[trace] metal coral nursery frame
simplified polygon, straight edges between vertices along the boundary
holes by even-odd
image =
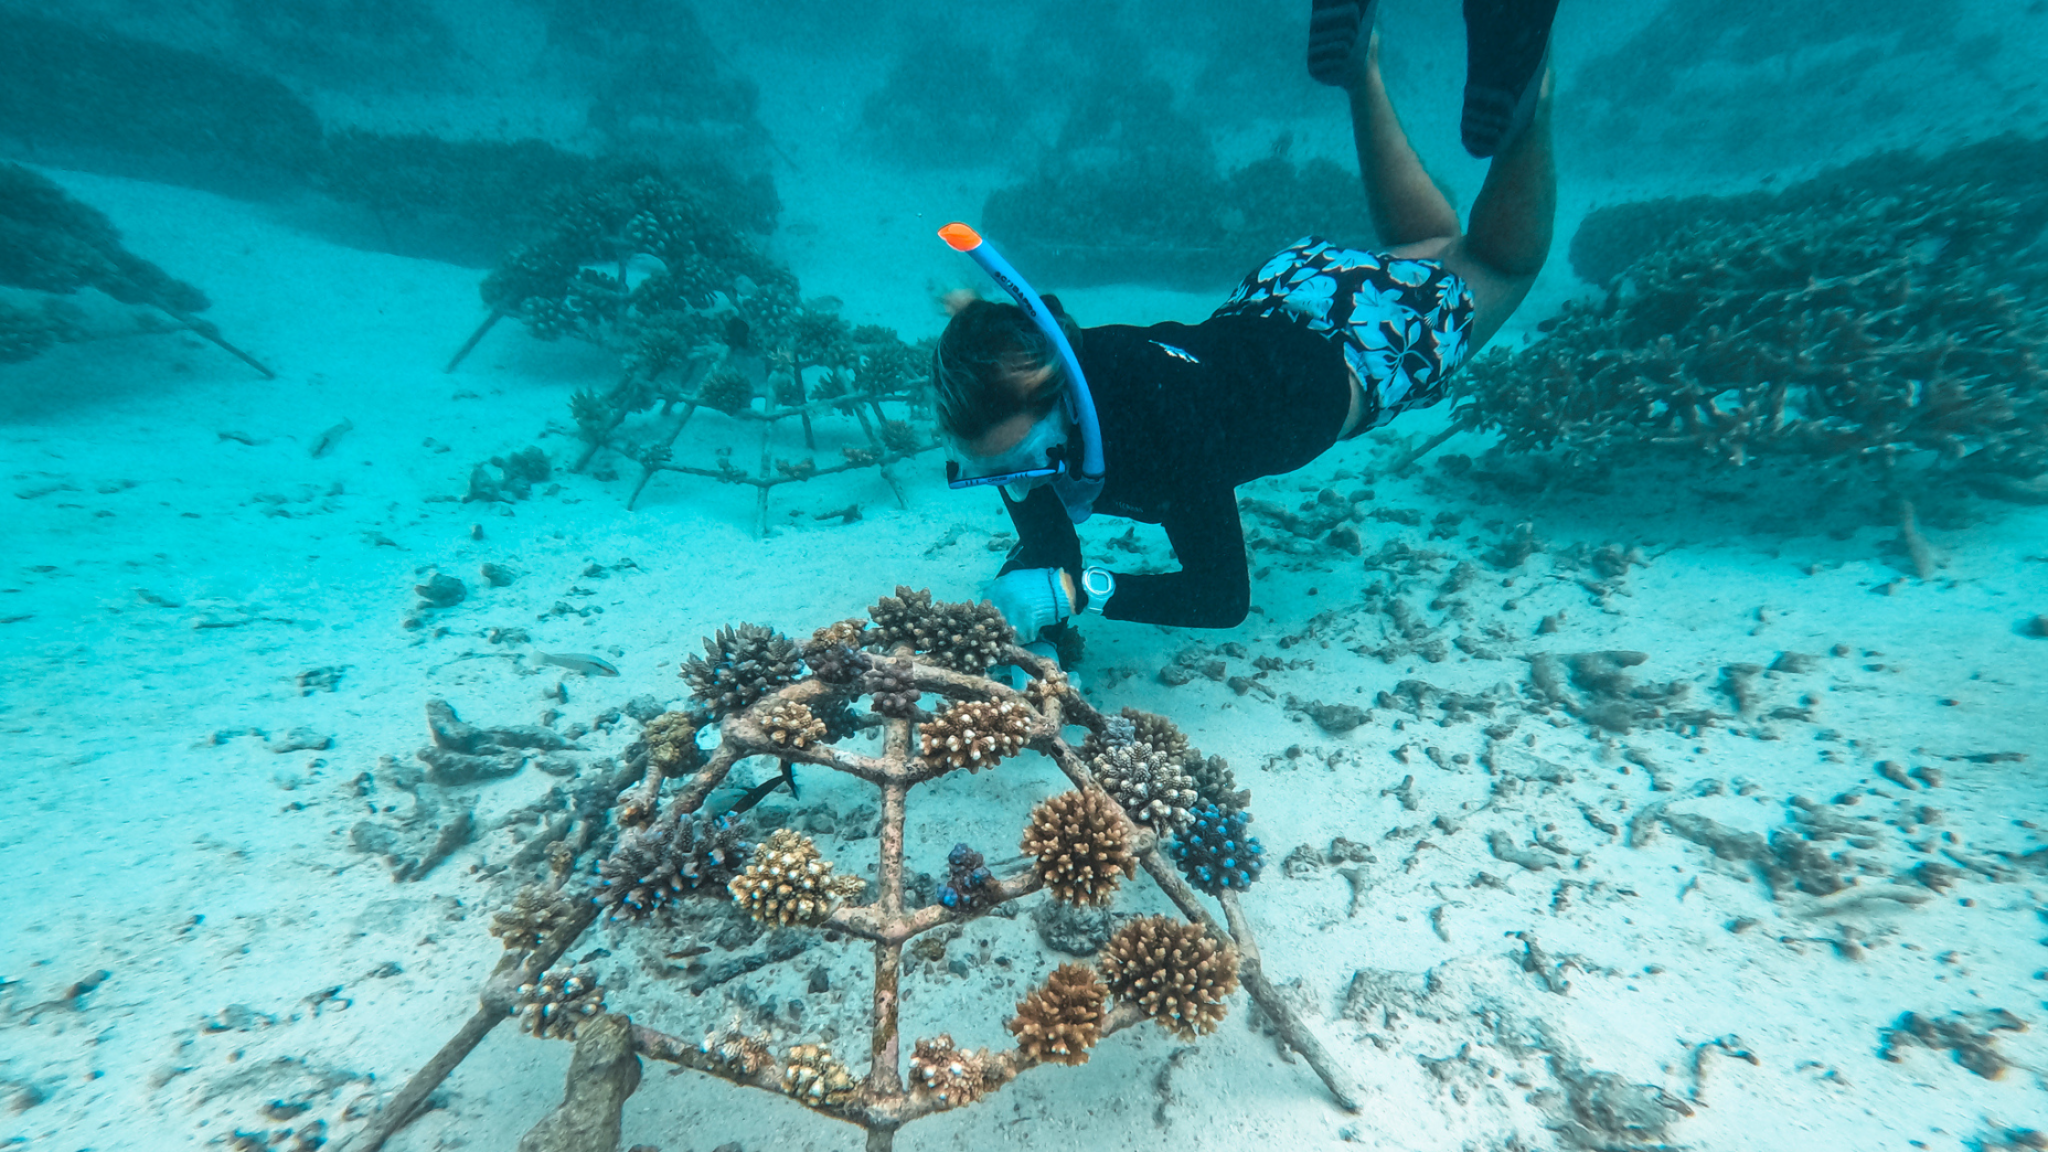
[[[887,719],[880,756],[861,755],[820,743],[797,749],[774,741],[762,721],[778,702],[824,703],[845,690],[810,676],[782,686],[721,721],[721,741],[703,765],[664,798],[662,771],[654,765],[614,803],[623,823],[675,826],[700,808],[738,762],[757,755],[822,766],[866,780],[882,791],[877,894],[871,903],[837,908],[819,928],[871,942],[875,958],[868,1069],[849,1098],[835,1104],[801,1099],[784,1091],[784,1062],[771,1056],[751,1072],[708,1054],[698,1042],[634,1023],[629,1030],[634,1053],[787,1096],[813,1111],[865,1130],[867,1152],[892,1152],[896,1132],[916,1119],[961,1105],[905,1085],[898,1020],[904,944],[923,932],[974,917],[1040,889],[1044,882],[1033,868],[990,880],[969,912],[936,904],[913,909],[905,907],[904,829],[909,790],[956,769],[918,754],[913,720]],[[570,919],[528,951],[509,947],[482,989],[478,1011],[345,1147],[351,1152],[374,1152],[423,1110],[427,1098],[490,1031],[514,1012],[520,987],[545,973],[599,917],[602,907],[585,893]],[[1281,1040],[1305,1059],[1342,1108],[1357,1111],[1357,1096],[1348,1079],[1265,974],[1258,947],[1235,891],[1221,894],[1222,925],[1159,847],[1158,836],[1124,816],[1125,832],[1136,858],[1160,889],[1188,920],[1236,946],[1241,984],[1270,1020]],[[956,702],[972,700],[1020,705],[1028,719],[1027,747],[1049,756],[1077,789],[1099,789],[1080,753],[1061,736],[1068,724],[1102,731],[1106,718],[1078,695],[1053,663],[1012,645],[1005,658],[1035,677],[1024,693],[990,678],[953,671],[898,650],[895,659],[910,658],[916,689]],[[987,1058],[995,1076],[988,1091],[1042,1062],[1013,1047]],[[1123,1001],[1103,1015],[1102,1036],[1142,1023],[1148,1018],[1137,1005]]]

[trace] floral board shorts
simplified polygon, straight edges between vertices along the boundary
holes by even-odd
[[[1405,409],[1432,406],[1445,398],[1447,378],[1467,359],[1475,302],[1467,282],[1432,259],[1403,259],[1338,247],[1313,236],[1287,247],[1247,278],[1213,315],[1268,316],[1291,312],[1312,330],[1336,338],[1363,387],[1367,408],[1353,436],[1385,424]]]

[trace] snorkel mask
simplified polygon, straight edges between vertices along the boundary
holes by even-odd
[[[960,440],[948,438],[947,476],[949,487],[956,490],[991,485],[1004,485],[1014,499],[1021,499],[1033,488],[1066,472],[1067,426],[1072,417],[1064,400],[1030,427],[1015,445],[1001,453],[985,456],[973,453]]]
[[[956,222],[939,229],[939,236],[953,249],[969,256],[1005,290],[1054,346],[1070,385],[1059,407],[1035,424],[1019,444],[997,457],[983,458],[962,452],[948,465],[949,486],[957,488],[994,484],[1013,486],[1013,499],[1040,483],[1051,482],[1073,523],[1085,522],[1104,483],[1105,473],[1100,433],[1094,406],[1079,361],[1059,324],[1036,291],[971,226]],[[1081,441],[1080,459],[1069,464],[1065,447],[1067,421],[1079,429]],[[962,478],[963,465],[983,475]]]

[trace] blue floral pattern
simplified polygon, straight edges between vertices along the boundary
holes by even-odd
[[[1383,425],[1403,410],[1434,405],[1445,397],[1447,379],[1466,359],[1475,304],[1467,283],[1435,261],[1401,259],[1339,247],[1310,236],[1277,254],[1240,285],[1214,315],[1267,316],[1291,314],[1313,331],[1335,336],[1366,391],[1367,411],[1359,431]]]

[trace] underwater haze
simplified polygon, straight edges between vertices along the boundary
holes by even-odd
[[[930,378],[949,293],[1002,291],[937,233],[965,221],[1082,326],[1197,324],[1301,236],[1378,248],[1345,96],[1308,75],[1309,0],[1052,0],[1016,5],[419,0],[0,1],[0,1137],[10,1147],[269,1150],[1334,1149],[1584,1152],[2048,1148],[2048,79],[2048,1],[1562,0],[1552,38],[1556,238],[1527,298],[1443,397],[1236,491],[1251,590],[1242,624],[1197,629],[1078,614],[1048,660],[984,598],[1021,532],[989,487],[950,488]],[[1454,209],[1470,212],[1489,169],[1459,146],[1466,25],[1452,0],[1383,0],[1379,66],[1421,164]],[[1137,586],[1182,564],[1160,525],[1101,511],[1078,526],[1082,557]]]

